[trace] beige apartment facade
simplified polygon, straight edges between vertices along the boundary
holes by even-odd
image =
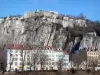
[[[87,58],[88,62],[90,60],[96,60],[100,61],[100,51],[98,50],[93,50],[89,49],[91,50],[87,50]]]
[[[79,68],[84,70],[87,69],[91,68],[92,69],[94,65],[95,67],[95,69],[99,67],[100,66],[100,51],[99,50],[85,49],[84,49],[86,52],[85,51],[86,55],[86,60],[83,60],[79,66]],[[100,69],[100,68],[99,68],[99,69]]]
[[[100,69],[100,50],[96,50],[88,49],[87,52],[87,66],[86,64],[87,68],[91,68],[95,67],[95,70]]]

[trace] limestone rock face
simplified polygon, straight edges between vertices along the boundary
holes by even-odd
[[[18,44],[29,43],[35,45],[46,45],[44,46],[50,45],[56,48],[62,49],[65,50],[70,50],[73,44],[74,44],[73,42],[77,41],[77,39],[81,33],[83,37],[83,41],[82,39],[80,49],[85,48],[91,48],[91,47],[95,48],[95,45],[97,42],[97,46],[96,48],[99,48],[99,37],[95,36],[91,34],[87,34],[88,33],[84,30],[86,29],[82,29],[80,30],[76,28],[85,28],[89,27],[88,26],[85,20],[81,19],[77,19],[71,18],[68,16],[61,15],[57,13],[47,12],[38,12],[30,13],[28,12],[23,15],[25,16],[9,16],[4,18],[4,20],[0,21],[0,43],[11,43]],[[85,33],[86,32],[86,35]]]
[[[81,44],[80,48],[83,49],[81,48],[92,49],[93,50],[98,49],[99,51],[100,47],[100,37],[96,37],[91,35],[85,35],[81,43]]]

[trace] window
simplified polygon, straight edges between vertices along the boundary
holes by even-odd
[[[43,53],[43,51],[40,51],[40,53]]]
[[[44,68],[41,68],[41,70],[44,70]]]
[[[22,53],[23,53],[23,50],[19,51]]]
[[[54,59],[51,60],[54,61]]]
[[[20,65],[22,65],[22,62],[20,62]]]
[[[20,58],[20,62],[21,61],[24,59]]]
[[[49,61],[49,65],[51,65],[51,63]]]
[[[17,59],[19,58],[14,58],[15,61],[19,60]]]
[[[16,50],[15,53],[18,53],[18,50]]]
[[[15,68],[11,67],[12,70],[15,70],[13,69]]]
[[[54,57],[54,55],[51,56]]]
[[[27,55],[27,57],[30,57],[30,55]]]
[[[45,50],[42,51],[45,53]]]
[[[59,56],[60,58],[60,55]]]
[[[35,70],[38,70],[36,67]]]
[[[18,55],[19,54],[14,55],[17,57]]]
[[[13,50],[10,50],[11,53],[13,53]]]
[[[63,55],[60,56],[63,57]]]
[[[30,67],[27,67],[27,69],[30,69]]]
[[[45,50],[42,51],[45,53]]]
[[[51,53],[51,50],[49,50],[49,53]]]
[[[51,57],[50,53],[49,56]]]
[[[30,62],[27,62],[27,65],[30,65]]]
[[[19,54],[20,53],[23,51],[19,50]]]
[[[91,54],[94,55],[94,53]]]
[[[53,67],[50,67],[51,70],[53,70]]]
[[[22,54],[20,52],[19,57],[22,57]]]
[[[64,59],[64,61],[68,61],[68,59]]]
[[[16,65],[19,63],[15,62],[15,66]]]
[[[47,53],[47,50],[45,50],[45,53]]]
[[[64,66],[67,66],[68,64],[69,63],[64,63]]]
[[[49,56],[47,55],[46,55],[47,57]]]
[[[27,58],[27,61],[30,61],[30,58]]]
[[[48,65],[48,62],[45,63]]]
[[[48,60],[51,61],[50,57]]]
[[[30,53],[30,51],[27,52]]]
[[[52,62],[52,65],[55,65],[55,62]]]
[[[46,70],[48,70],[48,68],[46,66]]]
[[[45,60],[48,61],[48,59]]]

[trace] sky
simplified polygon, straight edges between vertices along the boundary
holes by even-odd
[[[24,15],[24,12],[27,11],[35,11],[37,9],[41,10],[41,9],[45,10],[49,10],[58,12],[62,14],[67,14],[75,16],[77,16],[81,13],[83,13],[85,17],[89,19],[94,21],[99,20],[100,22],[100,0],[0,0],[0,17],[2,17],[12,15],[17,15],[19,14]]]

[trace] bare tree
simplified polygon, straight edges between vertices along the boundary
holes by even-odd
[[[75,68],[76,66],[78,70],[79,68],[79,67],[81,64],[82,63],[87,60],[87,55],[85,51],[84,50],[80,50],[80,51],[75,52],[77,53],[72,54],[72,59],[71,60],[74,64]]]
[[[26,57],[27,53],[26,54],[25,48],[29,49],[30,47],[30,45],[24,43],[22,46],[21,51],[22,63],[22,70],[23,72],[26,61]]]
[[[97,58],[90,56],[88,57],[87,64],[88,67],[92,67],[91,68],[93,71],[94,72],[97,66],[98,67],[100,63],[100,56],[99,54],[98,58]]]
[[[7,56],[6,53],[7,55],[7,50],[1,46],[5,46],[1,44],[0,45],[0,70],[4,71],[5,69],[6,71],[6,65],[7,67],[6,63],[7,65],[6,58],[7,60]]]
[[[90,61],[89,59],[88,66],[92,68],[93,75],[95,75],[95,69],[98,65],[98,60],[96,59],[91,59]]]
[[[64,63],[63,58],[64,57],[60,58],[57,62],[57,66],[59,71],[62,71]]]
[[[35,70],[37,65],[39,61],[39,54],[38,50],[33,50],[32,54],[31,54],[30,67],[30,71],[32,66],[33,68],[34,66],[34,70]]]
[[[46,64],[46,60],[48,59],[47,55],[42,51],[44,50],[40,50],[39,53],[39,63],[41,67],[41,71],[42,70],[44,69]]]
[[[22,72],[24,69],[26,56],[26,52],[23,52],[22,50]]]
[[[62,75],[62,72],[64,64],[64,54],[62,57],[58,59],[57,63],[58,73],[57,71],[58,75]]]
[[[5,45],[3,49],[3,56],[6,56],[2,58],[4,59],[3,64],[4,62],[6,66],[7,65],[9,64],[9,71],[11,71],[11,67],[14,61],[14,57],[15,58],[13,54],[12,55],[12,50],[11,49],[7,50],[6,45],[7,44],[2,44]],[[9,59],[10,57],[9,62],[9,63],[6,62],[7,58],[7,51],[9,51]]]
[[[9,65],[10,63],[9,71],[11,71],[11,67],[14,61],[14,55],[10,53],[10,61]],[[10,49],[10,51],[11,51],[11,50]]]
[[[63,64],[63,59],[59,59],[57,63],[58,69],[60,72],[62,70]]]

